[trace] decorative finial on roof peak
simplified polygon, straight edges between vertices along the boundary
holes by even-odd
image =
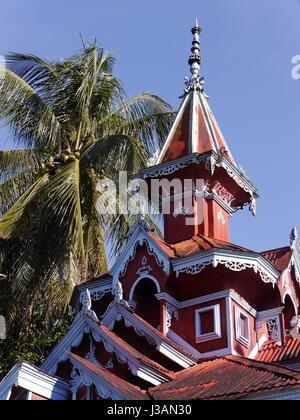
[[[80,314],[79,312],[79,316],[82,314],[97,323],[99,322],[99,320],[96,314],[92,309],[92,302],[91,295],[89,289],[86,289],[83,294],[81,300],[82,306],[82,310]]]
[[[298,233],[297,228],[295,225],[292,229],[290,237],[290,241],[291,249],[295,249],[298,245]]]
[[[91,310],[92,306],[92,302],[90,293],[89,289],[86,289],[82,297],[82,311],[85,315]]]
[[[187,87],[185,90],[186,94],[192,90],[198,90],[203,92],[204,79],[200,75],[200,69],[202,61],[200,54],[200,34],[202,30],[198,23],[198,19],[196,18],[195,26],[192,29],[193,38],[191,52],[188,63],[189,63],[190,67],[191,76],[185,78],[185,83]]]
[[[115,302],[119,302],[123,301],[123,287],[121,282],[119,280],[115,285],[113,289],[114,300]]]

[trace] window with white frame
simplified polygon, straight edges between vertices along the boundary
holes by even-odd
[[[249,318],[247,314],[239,309],[238,307],[235,307],[235,313],[236,333],[236,339],[242,344],[247,347],[249,347],[250,341],[250,329]]]
[[[196,321],[196,342],[199,343],[213,340],[221,338],[221,322],[220,309],[220,305],[214,305],[208,307],[202,308],[195,311]]]

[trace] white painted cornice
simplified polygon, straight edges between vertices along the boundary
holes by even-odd
[[[12,389],[16,386],[49,400],[67,400],[70,389],[68,382],[53,376],[34,366],[27,362],[20,362],[12,369],[8,375],[4,378],[0,384],[0,400],[10,400]]]
[[[198,274],[203,271],[206,267],[211,266],[215,268],[220,265],[223,265],[231,271],[240,272],[249,269],[253,269],[255,273],[259,274],[262,280],[266,283],[271,283],[275,286],[278,282],[278,279],[280,274],[271,263],[259,254],[241,251],[237,251],[215,248],[207,251],[201,251],[194,255],[172,261],[172,265],[177,276],[177,277],[182,273],[194,275]]]

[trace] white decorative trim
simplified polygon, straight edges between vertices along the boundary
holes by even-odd
[[[112,289],[110,287],[109,289],[103,290],[99,289],[94,291],[95,292],[91,292],[91,297],[92,301],[98,301],[102,299],[106,294],[111,293]]]
[[[114,264],[111,270],[111,275],[113,276],[113,280],[114,284],[118,281],[120,277],[123,277],[126,273],[129,263],[135,259],[138,247],[146,246],[147,251],[148,255],[155,257],[156,262],[161,269],[169,276],[170,264],[168,257],[158,245],[148,234],[141,226],[138,226],[135,232],[131,237],[127,244]]]
[[[191,114],[190,122],[189,141],[189,145],[191,149],[188,151],[191,153],[197,153],[198,148],[199,134],[199,116],[196,103],[198,102],[198,106],[200,106],[199,98],[198,94],[196,90],[195,89],[192,93],[192,106],[190,111],[192,115]]]
[[[101,328],[95,329],[92,324],[92,334],[94,339],[98,342],[102,342],[105,348],[108,353],[114,353],[121,364],[127,364],[129,369],[133,375],[141,378],[153,385],[156,386],[169,381],[169,377],[163,373],[159,371],[154,367],[149,366],[143,362],[142,358],[137,358],[132,355],[126,348],[124,348],[104,331]]]
[[[184,301],[180,302],[165,292],[157,294],[156,297],[159,301],[164,300],[177,308],[181,310],[187,308],[209,302],[230,297],[245,310],[250,313],[253,317],[257,317],[257,311],[245,300],[233,290],[227,290],[215,293]]]
[[[91,309],[92,307],[92,303],[90,291],[87,289],[86,288],[85,294],[82,295],[82,302],[81,300],[82,306],[82,310],[80,314],[79,312],[79,316],[83,315],[90,318],[91,319],[98,324],[99,320],[95,312]]]
[[[107,381],[102,377],[85,367],[71,355],[67,355],[73,366],[72,378],[71,383],[72,388],[73,400],[76,400],[76,395],[78,391],[83,385],[89,388],[93,385],[95,386],[100,397],[104,400],[130,400],[127,396],[121,393],[119,389]]]
[[[227,174],[237,183],[237,185],[250,195],[253,199],[257,198],[257,191],[256,189],[242,170],[228,161],[223,155],[220,160],[217,162],[217,166],[219,166],[226,170]]]
[[[230,293],[229,295],[226,299],[226,304],[227,330],[227,334],[228,346],[230,350],[230,353],[233,354],[234,350],[234,329],[233,310],[233,303],[232,305],[233,299]]]
[[[248,358],[253,360],[257,358],[256,357],[258,353],[263,346],[268,340],[268,338],[264,333],[261,338],[260,338],[258,342],[252,350],[248,357]]]
[[[90,292],[92,301],[98,301],[102,299],[105,295],[111,292],[112,288],[112,278],[108,278],[85,283],[76,287],[72,297],[71,304],[74,309],[79,310],[81,302],[87,288]]]
[[[220,304],[198,309],[195,312],[196,338],[196,343],[200,343],[214,340],[219,339],[222,337],[221,328],[221,321]],[[214,321],[214,331],[213,331],[209,333],[202,333],[201,322],[201,314],[208,312],[210,312],[213,311]]]
[[[79,314],[69,332],[53,351],[43,364],[43,369],[49,372],[55,373],[59,363],[67,360],[68,356],[67,352],[70,352],[74,347],[78,347],[82,340],[84,334],[91,334],[93,338],[97,343],[101,342],[108,353],[115,353],[116,356],[119,363],[124,364],[126,363],[133,375],[138,376],[143,375],[143,379],[156,386],[159,383],[167,382],[169,379],[165,374],[160,372],[154,367],[149,367],[148,365],[144,365],[143,361],[134,357],[131,353],[124,348],[111,337],[97,324],[92,320],[84,316]],[[72,337],[75,336],[75,332],[79,333],[74,342]],[[147,379],[145,379],[145,368],[147,371]]]
[[[257,321],[264,321],[269,318],[280,316],[283,312],[284,308],[282,307],[279,307],[268,310],[257,312]]]
[[[282,336],[281,327],[281,315],[283,311],[284,307],[278,307],[280,308],[275,308],[270,310],[264,311],[259,312],[257,316],[256,323],[256,329],[260,329],[264,323],[267,327],[268,328],[269,338],[277,341],[278,345],[282,345],[283,340]]]
[[[249,180],[236,166],[231,163],[223,156],[221,157],[214,152],[209,152],[200,155],[196,153],[178,159],[170,162],[162,163],[150,168],[145,169],[135,176],[135,178],[141,178],[145,179],[150,178],[155,178],[163,176],[168,176],[176,172],[185,168],[191,164],[196,164],[205,163],[207,169],[212,175],[214,172],[215,166],[222,167],[227,173],[237,184],[241,188],[250,195],[249,201],[250,209],[255,214],[255,201],[257,197],[257,191],[253,184]]]
[[[68,358],[66,351],[71,351],[72,348],[76,348],[80,345],[85,334],[89,334],[91,331],[91,325],[92,324],[97,328],[98,324],[92,321],[89,325],[87,322],[87,318],[80,312],[76,317],[68,332],[46,359],[41,366],[42,369],[48,373],[55,374],[58,366],[60,362],[65,362]]]
[[[232,204],[235,199],[234,195],[229,192],[218,180],[216,183],[215,181],[211,188],[211,193],[218,197],[228,208],[232,209]]]
[[[179,318],[179,312],[177,308],[172,305],[168,303],[166,303],[166,328],[168,332],[172,325],[172,322],[173,316],[178,322]]]
[[[129,295],[129,302],[134,302],[134,293],[137,286],[142,280],[148,279],[154,282],[158,292],[159,294],[161,291],[161,289],[159,281],[154,277],[150,275],[146,274],[145,275],[141,275],[134,283],[131,288]]]
[[[250,324],[250,320],[248,314],[236,306],[235,307],[235,326],[236,340],[246,347],[248,348],[250,344],[251,339]],[[247,336],[243,336],[242,333],[241,324],[241,320],[242,316],[247,322]]]
[[[170,328],[169,331],[167,333],[167,337],[173,341],[196,358],[197,359],[201,358],[202,356],[202,354],[191,345],[187,342],[181,337],[172,330]]]
[[[172,262],[177,277],[183,273],[194,275],[200,274],[206,267],[211,266],[215,268],[219,265],[223,265],[231,271],[240,272],[251,268],[254,272],[259,274],[263,282],[267,283],[271,283],[275,286],[278,283],[279,273],[270,262],[265,259],[259,254],[226,250],[213,249],[188,257],[179,259]]]
[[[112,292],[114,296],[114,301],[117,302],[121,302],[125,299],[122,298],[124,297],[123,288],[121,281],[118,280],[115,284],[113,288]]]
[[[137,271],[138,276],[139,275],[143,275],[150,274],[151,270],[152,272],[152,267],[149,265],[147,265],[148,263],[147,257],[145,256],[143,256],[142,261],[142,263],[140,267]]]
[[[9,400],[13,389],[16,386],[49,400],[66,400],[70,389],[69,384],[65,381],[48,374],[39,369],[27,362],[21,362],[15,366],[5,378],[0,382],[0,400]]]
[[[221,222],[224,226],[226,223],[226,219],[224,215],[223,214],[222,210],[220,209],[217,215],[217,220]]]
[[[275,318],[266,320],[266,322],[270,338],[277,341],[278,343],[281,342],[281,324],[279,318],[279,317]]]
[[[183,353],[178,349],[172,346],[169,340],[165,340],[152,329],[148,328],[145,322],[139,318],[133,313],[127,309],[119,305],[112,305],[104,316],[103,320],[103,324],[110,329],[113,330],[115,323],[118,321],[124,320],[126,327],[133,328],[138,336],[145,337],[149,344],[155,346],[157,350],[168,357],[172,360],[177,363],[184,368],[192,366],[195,364],[195,360],[187,355]]]
[[[297,282],[300,283],[300,253],[298,245],[293,249],[293,252],[290,265],[295,268],[295,274]]]

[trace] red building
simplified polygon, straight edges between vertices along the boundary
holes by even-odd
[[[99,399],[127,400],[262,399],[300,399],[300,319],[298,315],[300,294],[300,259],[296,228],[292,230],[288,247],[260,253],[229,243],[229,221],[236,211],[248,207],[255,215],[257,191],[245,173],[236,163],[208,104],[200,74],[201,62],[199,44],[200,29],[197,24],[192,30],[193,36],[192,52],[189,61],[191,72],[177,117],[156,164],[136,175],[147,182],[158,181],[192,180],[178,195],[175,188],[162,189],[159,203],[161,211],[168,202],[170,209],[164,213],[164,240],[152,231],[143,217],[139,216],[120,255],[107,275],[79,286],[74,293],[72,304],[78,313],[68,333],[39,368],[24,362],[17,365],[0,384],[0,399],[64,400]]]

